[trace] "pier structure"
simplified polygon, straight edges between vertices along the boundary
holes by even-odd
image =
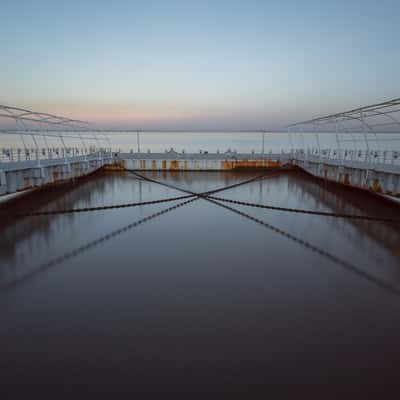
[[[299,167],[313,176],[338,183],[389,195],[400,197],[400,152],[398,148],[393,148],[394,139],[386,140],[387,133],[400,136],[400,98],[388,101],[315,118],[295,123],[288,126],[288,134],[304,136],[304,132],[311,132],[315,137],[316,146],[312,148],[291,149],[291,164]],[[321,137],[327,131],[335,136],[335,145],[330,148],[321,148]]]
[[[111,150],[109,146],[109,139],[104,135],[92,135],[88,122],[58,116],[51,114],[32,111],[27,109],[0,105],[0,117],[14,120],[19,129],[5,130],[0,133],[10,145],[0,148],[0,195],[10,194],[40,187],[46,185],[69,181],[92,173],[111,162]],[[71,139],[75,145],[71,147]],[[32,124],[34,128],[30,128]]]
[[[82,129],[82,122],[45,114],[35,113],[22,109],[11,108],[7,110],[8,116],[23,124],[25,120],[60,126],[62,130],[46,131],[35,131],[26,129],[2,133],[20,137],[24,147],[0,149],[0,194],[8,194],[53,183],[64,182],[89,174],[101,168],[120,170],[155,171],[217,171],[234,170],[240,168],[299,168],[317,178],[392,196],[400,197],[400,151],[393,148],[391,142],[387,141],[381,129],[389,129],[396,136],[400,131],[400,123],[395,114],[400,111],[400,98],[390,101],[317,118],[289,125],[288,130],[290,145],[278,152],[269,150],[265,142],[265,134],[262,130],[262,151],[246,153],[229,150],[222,152],[199,151],[198,153],[176,152],[172,148],[164,153],[144,152],[139,149],[139,134],[137,151],[112,150],[112,144],[105,132]],[[321,144],[325,132],[335,138],[335,142],[327,147]],[[306,134],[315,138],[313,147],[303,139]],[[34,148],[28,148],[24,140],[29,135],[34,143]],[[49,145],[49,138],[59,140],[59,148]],[[66,146],[67,139],[75,139],[75,146]],[[46,146],[41,148],[37,142],[41,136]],[[293,145],[295,139],[300,138],[300,146]],[[7,114],[1,112],[0,105],[0,117]]]

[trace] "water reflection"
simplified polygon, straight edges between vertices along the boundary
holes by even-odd
[[[75,208],[119,204],[126,202],[152,200],[181,194],[176,191],[160,187],[156,188],[148,182],[144,182],[129,174],[106,173],[93,176],[88,179],[80,180],[73,184],[55,186],[42,191],[34,192],[11,203],[2,204],[0,211],[5,217],[0,227],[0,234],[2,238],[2,244],[0,248],[0,284],[4,285],[32,271],[32,267],[39,265],[51,257],[57,257],[67,250],[71,250],[73,245],[78,246],[107,232],[107,230],[126,224],[126,219],[120,217],[128,214],[130,219],[143,216],[143,212],[153,212],[163,206],[152,206],[140,207],[142,212],[133,211],[127,212],[122,210],[118,213],[111,211],[110,215],[104,215],[104,211],[97,211],[91,214],[70,214],[17,218],[11,216],[36,211],[51,211]],[[104,217],[111,219],[115,218],[116,223],[109,223],[103,226]],[[86,231],[87,235],[81,233]],[[77,240],[79,236],[81,241]]]
[[[361,194],[358,190],[344,189],[337,185],[321,183],[320,181],[310,180],[305,186],[299,179],[290,179],[288,183],[292,192],[299,193],[303,199],[306,194],[313,200],[316,208],[323,206],[338,213],[343,213],[376,216],[398,219],[399,213],[399,206],[390,201],[385,200],[367,192]],[[377,243],[387,248],[395,255],[400,257],[400,229],[399,224],[385,221],[380,222],[349,219],[350,220],[338,219],[332,219],[330,223],[338,227],[343,234],[350,235],[348,240],[356,240],[366,234]],[[354,229],[351,234],[345,227],[350,224]]]
[[[1,225],[2,245],[0,249],[0,282],[5,283],[19,279],[23,274],[32,272],[32,268],[73,249],[90,240],[95,240],[135,219],[162,209],[163,205],[140,207],[136,210],[105,211],[92,213],[20,218],[15,220],[8,219]],[[334,185],[327,185],[298,172],[268,172],[264,179],[219,193],[224,197],[245,201],[331,212],[354,214],[376,215],[397,218],[398,207],[375,196]],[[44,210],[54,210],[115,204],[126,202],[149,200],[183,194],[181,192],[139,179],[130,173],[108,173],[80,181],[73,185],[57,186],[45,191],[39,191],[19,200],[0,211],[8,214]],[[360,259],[367,254],[375,264],[397,265],[399,261],[400,232],[396,224],[309,216],[302,217],[296,214],[272,213],[268,218],[290,232],[304,238],[308,237],[316,242],[322,237],[327,238],[321,245],[325,249],[337,240],[329,232],[346,239],[351,257],[356,257],[361,250]],[[179,187],[198,192],[204,192],[250,179],[259,173],[252,171],[231,172],[153,172],[148,174],[154,179],[171,183]],[[262,217],[266,215],[264,210],[246,208],[242,210]],[[389,251],[394,261],[389,256],[385,249]],[[396,269],[393,276],[400,274]]]
[[[399,224],[395,223],[336,218],[274,211],[244,207],[238,206],[242,211],[266,220],[278,227],[307,240],[321,248],[346,259],[350,263],[356,263],[360,267],[370,268],[371,273],[385,276],[398,282],[400,275],[400,251],[399,247],[400,239]],[[267,204],[281,207],[298,208],[307,210],[331,212],[341,214],[366,215],[398,219],[399,205],[373,194],[334,184],[323,182],[298,171],[292,172],[287,171],[268,173],[264,179],[236,188],[219,193],[217,196],[260,204]],[[181,182],[181,187],[193,190],[205,187],[191,178]],[[212,180],[211,175],[205,174],[198,180],[207,179]],[[173,178],[169,176],[166,180],[170,182]],[[175,178],[175,183],[179,185]],[[242,177],[246,176],[245,172]]]
[[[400,305],[398,298],[344,270],[325,258],[275,233],[200,198],[173,212],[164,214],[70,258],[53,268],[0,294],[0,368],[4,382],[16,385],[11,389],[46,387],[51,383],[76,385],[102,390],[108,388],[140,392],[153,389],[168,393],[168,387],[180,388],[186,383],[193,390],[216,383],[229,386],[232,390],[279,381],[287,383],[289,373],[299,382],[348,382],[349,378],[364,382],[398,375],[399,355],[395,352],[400,332]],[[156,205],[73,215],[59,215],[19,220],[2,227],[2,236],[7,235],[7,244],[1,247],[1,269],[22,274],[41,264],[160,210],[167,205]],[[329,250],[361,261],[366,269],[376,262],[369,254],[375,251],[382,261],[379,266],[386,280],[396,283],[396,277],[387,272],[393,260],[393,245],[385,240],[387,232],[378,239],[358,222],[253,209],[242,207],[246,211]],[[365,197],[357,204],[357,193],[334,187],[328,188],[297,174],[279,173],[220,194],[224,197],[311,209],[374,214],[389,215],[395,212],[378,199]],[[180,196],[178,191],[115,173],[96,177],[58,196],[43,194],[20,205],[22,210],[89,206]],[[251,178],[253,173],[221,173],[159,174],[155,177],[195,191],[205,191]],[[387,229],[397,236],[392,227],[382,223],[382,232]],[[345,236],[344,231],[354,232],[352,236]]]

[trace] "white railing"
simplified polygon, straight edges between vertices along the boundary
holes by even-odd
[[[400,167],[400,152],[392,150],[369,150],[361,149],[357,150],[353,149],[322,149],[310,148],[305,150],[301,149],[297,149],[292,152],[292,158],[299,161],[328,162],[333,162],[336,164],[351,165],[362,164],[365,168],[369,168],[389,166],[393,166]]]
[[[72,159],[77,157],[93,155],[103,153],[101,154],[110,153],[109,149],[101,148],[87,148],[69,147],[65,148],[59,147],[34,149],[36,148],[17,148],[10,147],[6,148],[0,148],[0,163],[4,163],[28,161],[54,160],[59,159]]]

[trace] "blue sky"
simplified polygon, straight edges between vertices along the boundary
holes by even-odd
[[[289,122],[400,96],[400,23],[400,2],[395,0],[369,1],[282,0],[278,1],[120,1],[16,1],[2,0],[0,11],[0,103],[87,119],[102,127],[131,127],[181,129],[252,129],[278,127]]]

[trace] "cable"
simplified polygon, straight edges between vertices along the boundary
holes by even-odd
[[[62,255],[37,266],[30,272],[22,276],[18,277],[12,281],[5,284],[0,285],[0,290],[6,290],[34,276],[40,272],[42,272],[52,267],[77,256],[96,246],[121,234],[126,232],[131,229],[151,220],[159,216],[188,204],[198,199],[197,198],[193,198],[186,201],[167,208],[142,219],[129,224],[110,233],[66,253]]]
[[[201,198],[226,209],[255,222],[281,235],[324,257],[385,290],[394,294],[400,297],[400,289],[362,270],[356,266],[312,244],[268,223],[229,206],[218,202],[221,201],[262,208],[311,214],[346,217],[359,219],[366,218],[362,216],[318,212],[261,205],[249,203],[209,196],[210,193],[215,193],[252,182],[260,178],[261,176],[223,188],[201,193],[197,193],[190,191],[146,177],[134,172],[131,172],[142,179],[172,188],[190,194],[187,196],[183,196],[171,199],[157,200],[149,202],[135,203],[130,203],[130,205],[121,205],[101,207],[93,207],[93,209],[121,208],[145,203],[150,204],[188,198],[192,198],[184,202],[177,204],[159,212],[125,226],[102,237],[54,259],[42,264],[30,273],[14,281],[7,285],[8,287],[28,278],[37,273],[78,255],[97,245],[158,216],[192,202]],[[63,210],[66,212],[75,212],[75,210]],[[366,217],[370,219],[376,220],[376,217]],[[50,213],[60,213],[58,212],[47,212]],[[80,210],[87,211],[85,208]]]
[[[143,180],[151,182],[171,188],[182,192],[187,193],[193,196],[198,196],[201,195],[192,191],[186,190],[164,182],[158,181],[140,174],[134,171],[128,170],[128,172],[129,172]]]
[[[235,209],[224,204],[219,203],[210,197],[212,196],[202,195],[201,198],[221,207],[222,207],[253,221],[293,241],[339,265],[359,276],[373,283],[381,288],[394,294],[400,297],[400,289],[362,270],[356,266],[322,249],[321,249],[305,240],[299,238],[289,233],[266,222]],[[162,185],[165,185],[161,181],[151,180]],[[177,190],[188,191],[177,188]]]
[[[220,188],[202,193],[204,195],[208,195],[227,190],[233,188],[241,186],[246,184],[251,183],[260,179],[264,178],[266,175],[267,174],[263,174],[258,176],[257,176],[248,180],[244,181],[234,184],[221,188]]]
[[[221,204],[214,200],[206,198],[209,201],[217,205],[253,221],[291,240],[328,259],[352,272],[361,277],[375,284],[381,288],[390,292],[400,297],[400,289],[360,269],[356,266],[328,252],[317,247],[312,244],[289,233],[266,222],[233,208],[223,204]]]
[[[21,214],[9,215],[11,216],[4,215],[4,218],[14,218],[25,217],[42,216],[51,215],[64,214],[84,212],[104,210],[124,208],[155,204],[161,203],[181,200],[193,197],[193,195],[185,195],[187,196],[182,196],[171,198],[132,203],[128,203],[106,206],[90,207],[82,208],[68,209],[49,211],[43,211]]]
[[[2,215],[3,219],[10,219],[26,217],[42,216],[63,214],[67,214],[85,212],[124,208],[148,205],[181,200],[196,196],[201,197],[204,195],[219,192],[225,190],[260,179],[264,175],[239,183],[222,188],[198,194],[196,192],[186,191],[189,195],[150,201],[132,203],[128,203],[106,206],[91,207],[68,209],[49,211],[42,211],[10,215],[6,214]],[[143,180],[147,180],[154,183],[159,183],[159,182],[133,172],[132,173]],[[175,186],[163,183],[164,185],[177,190],[182,191],[182,189]],[[3,214],[1,211],[0,215]]]
[[[252,178],[245,181],[241,181],[241,182],[220,188],[204,192],[198,193],[184,189],[164,182],[152,179],[133,171],[128,171],[140,178],[148,181],[162,185],[187,193],[200,197],[204,197],[210,194],[220,192],[236,187],[250,183],[260,179],[266,176],[266,174],[262,174]]]
[[[245,202],[218,197],[208,196],[211,199],[218,201],[241,205],[246,206],[274,210],[278,211],[282,211],[294,213],[309,214],[313,215],[326,216],[340,218],[354,219],[385,222],[393,222],[400,223],[400,219],[381,217],[358,215],[346,214],[307,210],[301,209],[272,206],[268,205]]]

